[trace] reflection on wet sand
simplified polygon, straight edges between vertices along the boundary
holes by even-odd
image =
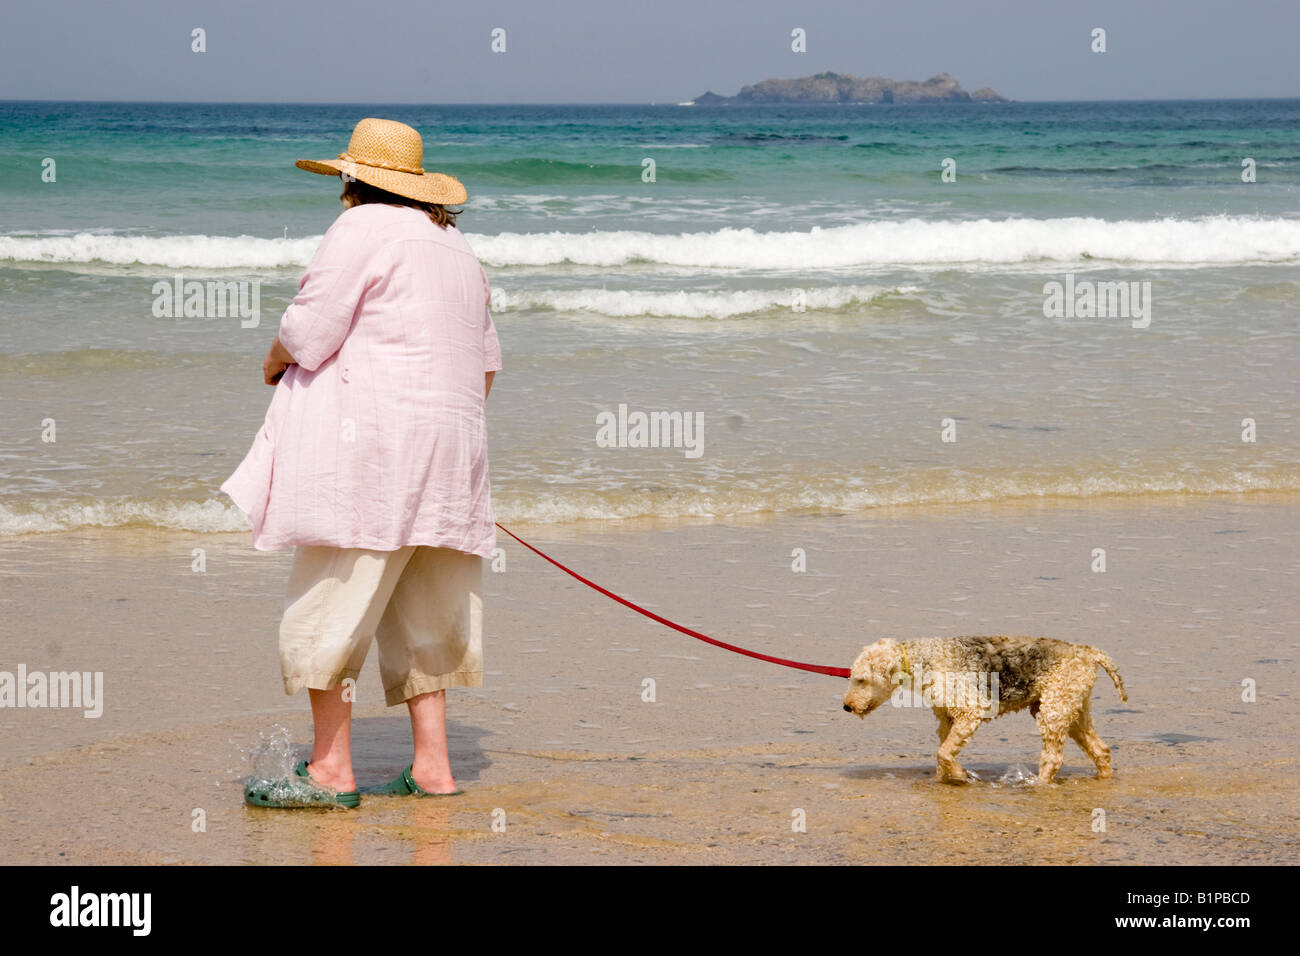
[[[186,536],[106,534],[0,542],[0,571],[23,574],[8,620],[6,655],[33,670],[104,671],[103,717],[29,708],[0,711],[0,845],[12,863],[494,864],[675,863],[1295,863],[1300,857],[1300,760],[1288,750],[1285,729],[1296,723],[1299,505],[1270,499],[1213,499],[1167,507],[1055,506],[724,523],[531,537],[603,584],[720,638],[798,659],[848,665],[863,645],[883,636],[1023,632],[1102,645],[1120,663],[1131,696],[1127,706],[1099,687],[1092,702],[1100,731],[1112,749],[1115,777],[1103,781],[1071,742],[1057,784],[1026,785],[1042,744],[1032,718],[1007,716],[980,731],[962,756],[979,781],[960,787],[935,783],[935,726],[931,713],[891,707],[862,722],[842,713],[842,683],[738,658],[651,624],[513,551],[508,573],[491,575],[485,686],[455,693],[448,718],[453,768],[466,795],[446,801],[367,797],[358,811],[255,810],[241,802],[250,749],[276,723],[286,726],[295,760],[311,745],[306,701],[284,698],[276,666],[274,628],[285,571],[237,539],[208,541],[208,575],[192,573]],[[376,667],[367,666],[359,679],[353,742],[360,784],[385,782],[411,760],[409,721],[385,706]],[[194,624],[183,640],[159,631],[161,592],[170,617]],[[1086,556],[1101,542],[1112,548],[1108,573],[1091,573]],[[808,549],[807,574],[790,573],[793,546]],[[79,601],[66,600],[68,568],[77,569]],[[656,700],[642,698],[645,678],[655,679]]]

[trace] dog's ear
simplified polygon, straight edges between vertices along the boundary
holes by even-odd
[[[875,646],[880,669],[883,676],[896,686],[902,683],[904,674],[902,654],[898,642],[892,639],[885,638],[878,641]]]
[[[874,666],[879,658],[880,652],[880,641],[872,644],[864,646],[850,668],[850,679],[868,679],[874,671]]]
[[[884,638],[864,647],[851,667],[850,674],[851,678],[865,679],[878,672],[882,664],[893,659],[896,655],[897,642],[892,639]]]
[[[887,677],[899,655],[897,641],[889,638],[883,638],[872,644],[869,650],[874,661],[874,669],[881,673],[881,676]]]

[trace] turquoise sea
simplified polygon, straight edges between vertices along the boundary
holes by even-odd
[[[1300,291],[1300,100],[824,107],[315,105],[0,103],[0,534],[41,533],[90,526],[146,525],[204,532],[246,528],[243,517],[216,488],[246,452],[269,399],[259,362],[320,236],[339,211],[337,183],[293,168],[294,159],[335,157],[359,118],[378,115],[412,124],[425,136],[425,166],[458,176],[471,194],[459,224],[487,269],[506,360],[489,405],[496,513],[505,522],[858,511],[887,505],[1300,491],[1300,426],[1295,419]],[[690,458],[679,448],[602,447],[597,418],[620,408],[700,416],[704,453]],[[176,280],[255,285],[260,309],[256,319],[157,315],[155,286]],[[1144,289],[1145,316],[1044,314],[1051,282]]]

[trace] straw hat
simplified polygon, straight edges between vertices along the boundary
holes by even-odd
[[[423,202],[451,205],[464,202],[468,197],[464,186],[454,177],[424,170],[422,140],[418,132],[405,124],[385,119],[365,118],[355,126],[347,152],[340,153],[337,160],[297,160],[295,166],[310,172],[331,176],[343,173],[360,181],[398,195]]]

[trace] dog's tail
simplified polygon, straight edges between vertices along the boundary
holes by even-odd
[[[1127,702],[1127,696],[1123,681],[1114,662],[1105,652],[1095,648],[1091,648],[1091,658],[1094,663],[1102,667],[1112,680],[1116,688],[1121,701]]]

